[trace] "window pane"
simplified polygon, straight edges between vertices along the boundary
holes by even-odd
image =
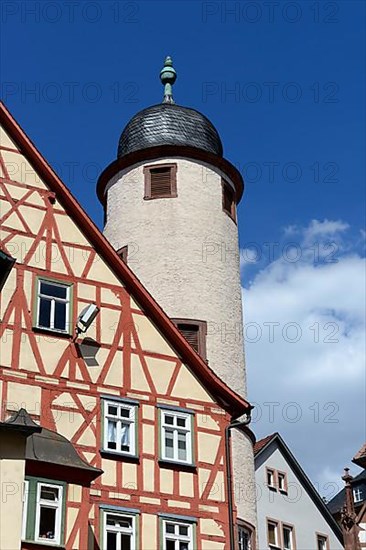
[[[107,549],[105,550],[117,550],[117,534],[115,533],[107,532]]]
[[[166,457],[169,458],[173,458],[174,455],[173,450],[173,431],[169,430],[165,430],[165,449]]]
[[[187,542],[180,542],[179,545],[179,550],[189,550],[189,543]]]
[[[131,550],[131,537],[128,535],[121,535],[121,550]]]
[[[50,328],[51,325],[50,322],[51,302],[49,300],[41,298],[40,303],[38,325],[42,327]]]
[[[112,449],[116,449],[117,435],[116,436],[117,429],[117,425],[115,421],[108,420],[108,435],[107,433],[108,448]]]
[[[117,406],[112,405],[108,405],[108,414],[112,415],[117,416],[118,409]]]
[[[130,425],[121,423],[121,449],[125,451],[129,451],[130,449]]]
[[[174,534],[175,530],[175,528],[174,524],[167,524],[166,523],[165,528],[166,533]]]
[[[269,485],[273,485],[273,475],[272,471],[267,471],[267,484]]]
[[[65,299],[67,298],[67,286],[60,286],[45,282],[41,282],[40,289],[41,293],[50,296],[58,298]]]
[[[166,550],[175,550],[176,546],[175,548],[175,541],[171,540],[166,540]]]
[[[58,498],[59,492],[57,488],[53,488],[44,486],[41,486],[41,494],[40,496],[42,500],[49,500],[54,502],[58,500]]]
[[[188,536],[188,526],[179,526],[179,534],[183,536]]]
[[[268,524],[268,536],[269,544],[275,545],[276,543],[276,527],[272,524]]]
[[[285,548],[287,550],[291,549],[291,529],[284,527],[283,532],[284,549]]]
[[[178,433],[178,458],[181,460],[185,460],[187,459],[186,442],[186,434],[184,433]]]
[[[177,421],[177,426],[181,427],[185,427],[186,425],[186,419],[184,418],[179,418],[178,416]]]
[[[120,415],[122,417],[126,418],[130,418],[130,410],[125,408],[121,408]]]
[[[42,506],[40,508],[40,519],[38,539],[39,538],[55,539],[55,532],[56,512],[56,508],[49,508]]]
[[[169,415],[165,415],[165,423],[171,425],[175,424],[174,423],[174,417]]]
[[[63,302],[57,302],[56,300],[55,305],[55,311],[54,328],[61,330],[66,330],[66,310],[67,304]]]

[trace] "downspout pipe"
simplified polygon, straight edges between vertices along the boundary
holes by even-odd
[[[230,544],[230,550],[235,550],[235,540],[234,517],[234,499],[232,483],[232,472],[231,449],[231,430],[235,428],[239,428],[248,425],[251,421],[251,417],[250,413],[245,416],[244,420],[235,420],[226,426],[225,431],[225,444],[226,466],[226,470],[228,489],[229,522]]]

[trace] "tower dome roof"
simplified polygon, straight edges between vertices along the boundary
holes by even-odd
[[[151,147],[165,145],[189,146],[204,150],[222,157],[223,153],[222,142],[216,129],[206,116],[193,109],[166,102],[146,108],[136,114],[128,123],[121,134],[118,147],[118,158],[132,152]]]

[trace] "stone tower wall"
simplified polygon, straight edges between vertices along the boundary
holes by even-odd
[[[157,301],[170,317],[207,321],[207,358],[210,366],[229,386],[242,395],[246,396],[246,384],[243,342],[241,289],[240,279],[238,233],[237,225],[222,208],[222,177],[230,183],[227,177],[215,167],[185,158],[163,158],[134,165],[120,172],[107,185],[105,236],[117,250],[128,244],[128,264]],[[252,442],[245,436],[236,432],[232,435],[235,497],[239,516],[255,525],[254,468]],[[148,200],[144,200],[144,166],[158,165],[172,163],[177,165],[177,197]]]

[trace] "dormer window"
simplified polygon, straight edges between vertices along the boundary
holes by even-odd
[[[205,321],[201,321],[186,319],[172,319],[173,322],[184,337],[198,354],[206,361],[206,346],[207,324]]]
[[[1,291],[15,262],[15,259],[0,250],[0,291]]]
[[[177,164],[159,164],[144,167],[145,189],[145,194],[144,198],[147,200],[149,199],[170,198],[177,197],[177,182],[176,180]]]
[[[222,207],[224,212],[228,215],[236,222],[236,211],[235,192],[232,186],[226,181],[222,179]]]

